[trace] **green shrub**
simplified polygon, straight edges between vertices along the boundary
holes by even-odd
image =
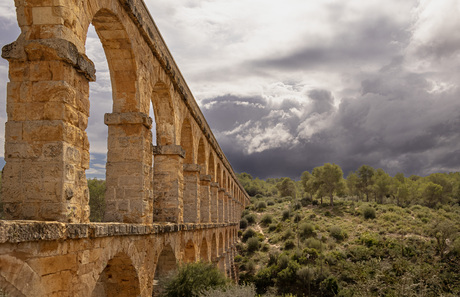
[[[254,252],[258,250],[259,250],[260,245],[259,240],[257,237],[252,237],[247,240],[247,248],[248,252]]]
[[[258,211],[262,211],[267,208],[267,205],[265,201],[260,201],[256,204],[256,208]]]
[[[302,220],[302,216],[298,213],[297,212],[294,216],[294,222],[296,222],[296,223],[301,221]]]
[[[273,222],[273,216],[269,214],[264,214],[266,215],[263,215],[260,221],[261,224],[265,226],[267,226]]]
[[[290,210],[284,210],[282,213],[282,219],[285,220],[289,219],[291,214]]]
[[[247,228],[248,224],[248,222],[246,218],[242,218],[240,221],[240,229],[244,229]]]
[[[255,223],[256,222],[256,218],[255,214],[249,214],[244,217],[247,221],[249,226],[250,225],[251,225]]]
[[[309,223],[304,223],[300,225],[299,230],[299,231],[301,238],[306,238],[311,237],[315,235],[314,228],[313,224]]]
[[[280,270],[287,268],[288,265],[290,260],[288,255],[284,254],[281,254],[278,258],[277,264]]]
[[[376,216],[376,212],[374,208],[368,206],[363,209],[363,214],[365,219],[374,219]]]
[[[291,239],[289,239],[285,241],[284,245],[284,249],[286,250],[290,250],[294,248],[295,246],[295,244],[293,240]]]
[[[331,226],[329,230],[330,235],[338,241],[344,240],[344,239],[348,237],[348,235],[338,226]]]
[[[267,201],[267,205],[270,206],[275,205],[275,201],[272,199],[271,199]]]
[[[314,238],[308,238],[305,240],[305,244],[307,247],[315,249],[319,251],[322,249],[322,244],[318,239]]]
[[[276,224],[273,224],[269,225],[268,231],[271,232],[275,231],[277,229],[277,225]]]
[[[244,285],[232,285],[224,288],[216,289],[211,289],[204,292],[201,296],[202,297],[254,297],[256,294],[254,284],[246,284]]]
[[[178,271],[169,278],[165,280],[164,286],[162,292],[162,296],[167,297],[187,296],[194,297],[198,297],[204,291],[214,288],[222,288],[226,286],[227,280],[225,276],[211,263],[206,263],[198,262],[196,263],[191,263],[179,266]]]
[[[286,240],[294,236],[294,233],[293,232],[290,228],[288,229],[284,232],[283,237],[282,235],[283,240]]]
[[[334,276],[329,276],[327,279],[323,280],[320,284],[320,289],[322,293],[322,296],[328,297],[332,297],[337,296],[338,293],[340,289],[339,284],[337,280]]]
[[[300,201],[295,201],[290,205],[292,205],[292,209],[294,210],[298,210],[301,209],[302,205]]]
[[[256,236],[257,232],[250,228],[243,232],[242,239],[242,241],[245,242],[250,238]]]

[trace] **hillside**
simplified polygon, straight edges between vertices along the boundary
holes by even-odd
[[[236,257],[240,270],[240,281],[254,283],[259,294],[265,293],[267,289],[279,295],[291,293],[297,296],[460,296],[460,239],[457,228],[460,224],[460,207],[456,205],[442,205],[435,209],[419,205],[412,205],[404,208],[391,204],[381,204],[355,201],[355,199],[335,197],[335,206],[319,205],[317,200],[270,197],[253,198],[253,203],[244,213],[241,222],[241,235],[242,241],[239,246],[240,256]]]

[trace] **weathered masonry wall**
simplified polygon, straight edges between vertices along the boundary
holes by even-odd
[[[176,263],[205,259],[219,263],[219,267],[228,273],[234,254],[233,245],[239,218],[249,199],[214,137],[142,0],[45,0],[37,1],[15,0],[16,10],[21,33],[17,40],[3,48],[2,57],[9,61],[9,81],[7,89],[7,121],[5,129],[5,165],[2,178],[2,201],[5,220],[0,222],[0,288],[14,296],[107,296],[151,296],[153,291],[156,271],[161,275],[173,269]],[[86,131],[89,114],[89,83],[96,79],[94,64],[85,55],[86,34],[90,23],[94,26],[103,46],[108,62],[112,86],[113,102],[112,112],[105,115],[104,121],[108,128],[108,146],[106,170],[106,223],[89,223],[89,195],[85,171],[89,166],[89,143]],[[149,106],[153,107],[156,129],[156,146],[152,145],[152,119],[149,115]],[[133,287],[118,287],[128,278]]]
[[[7,296],[98,296],[155,296],[158,291],[155,281],[176,268],[177,264],[181,262],[205,261],[214,263],[223,269],[229,277],[236,277],[233,261],[238,225],[213,224],[205,225],[184,224],[152,225],[109,223],[74,224],[53,222],[7,221],[0,221],[0,287]]]

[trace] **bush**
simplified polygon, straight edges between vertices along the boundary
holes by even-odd
[[[294,217],[294,222],[296,222],[296,223],[301,221],[302,220],[302,216],[298,213],[296,213]]]
[[[292,204],[292,209],[295,210],[299,210],[302,206],[301,202],[299,201],[294,201]]]
[[[258,211],[262,211],[267,208],[267,205],[265,201],[260,201],[256,204],[256,208]]]
[[[196,263],[191,263],[179,266],[179,268],[176,273],[169,278],[165,280],[162,296],[167,297],[185,296],[196,297],[200,296],[201,293],[207,290],[215,288],[222,288],[226,286],[227,280],[225,276],[211,263],[206,263],[198,262]]]
[[[284,233],[282,237],[284,241],[285,240],[288,239],[294,236],[294,235],[293,231],[289,228],[290,229],[287,229]]]
[[[222,289],[212,289],[208,290],[201,295],[201,297],[254,297],[256,294],[255,288],[253,284],[246,284],[244,285],[232,285]]]
[[[301,238],[306,238],[311,237],[315,235],[314,228],[313,224],[309,223],[304,223],[300,225],[299,229]]]
[[[290,218],[290,210],[284,210],[282,213],[282,219],[284,220],[288,220],[286,219]]]
[[[374,219],[376,217],[376,213],[374,208],[368,206],[363,209],[363,214],[365,219]]]
[[[315,249],[319,251],[322,249],[322,245],[320,241],[318,239],[314,238],[308,238],[305,242],[305,244],[307,247]]]
[[[258,250],[259,250],[260,245],[259,243],[259,239],[256,237],[252,237],[247,240],[247,248],[248,252],[254,252]]]
[[[273,216],[269,214],[264,214],[266,215],[263,215],[260,221],[261,224],[265,226],[267,226],[273,222]]]
[[[276,224],[273,224],[269,225],[268,231],[271,232],[275,231],[277,229],[277,225]]]
[[[256,216],[253,214],[249,214],[244,217],[247,221],[249,226],[250,225],[251,225],[255,223],[256,221]]]
[[[288,255],[284,254],[283,254],[278,257],[278,259],[277,264],[280,270],[285,269],[288,265],[290,260]]]
[[[250,228],[248,229],[244,232],[243,231],[242,240],[244,242],[246,242],[249,238],[254,237],[255,237],[257,233],[252,229]]]
[[[246,229],[248,225],[248,222],[246,218],[242,218],[240,221],[240,229]]]
[[[284,248],[286,250],[290,250],[294,248],[295,246],[295,244],[293,240],[291,239],[289,239],[285,241]]]
[[[344,240],[344,239],[348,237],[348,235],[338,226],[332,226],[329,230],[330,235],[338,241]]]
[[[272,199],[271,199],[267,201],[267,205],[270,206],[275,205],[275,201]]]

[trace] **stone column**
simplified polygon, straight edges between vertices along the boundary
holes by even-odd
[[[211,182],[210,185],[211,205],[211,222],[214,223],[218,223],[219,221],[219,201],[218,196],[219,184],[215,182]]]
[[[151,223],[153,212],[153,196],[152,181],[153,177],[152,158],[152,134],[151,130],[152,124],[152,119],[146,114],[139,112],[128,112],[126,113],[106,113],[104,119],[109,131],[108,140],[108,149],[106,171],[106,211],[104,220],[111,222],[140,223]]]
[[[200,223],[200,205],[199,182],[199,174],[201,166],[197,164],[183,164],[184,178],[184,223]]]
[[[225,274],[225,276],[227,276],[226,261],[226,253],[224,252],[221,256],[220,254],[218,265],[219,270]]]
[[[211,176],[209,175],[200,175],[200,209],[201,213],[200,220],[201,218],[201,223],[210,223],[211,221],[211,195],[210,190]]]
[[[153,179],[154,193],[153,218],[153,222],[160,222],[183,223],[183,160],[185,156],[185,152],[180,145],[166,145],[164,146],[153,146],[154,162],[154,175]]]
[[[78,223],[89,221],[89,195],[85,172],[89,167],[89,142],[85,131],[89,114],[89,81],[95,81],[95,70],[93,64],[86,56],[79,54],[75,44],[63,39],[51,38],[44,40],[24,40],[25,34],[19,37],[17,41],[3,48],[2,57],[9,61],[9,82],[7,88],[7,122],[5,128],[5,158],[6,164],[3,171],[3,181],[2,198],[5,218]],[[17,15],[20,25],[24,25],[25,17]]]
[[[218,222],[221,223],[225,222],[224,217],[225,206],[224,201],[224,197],[225,189],[223,188],[219,188],[218,193]]]

